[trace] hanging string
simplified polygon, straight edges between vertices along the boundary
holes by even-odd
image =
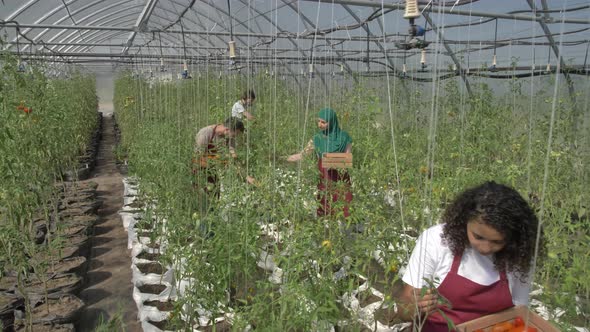
[[[587,45],[584,61],[583,68],[586,72],[586,68],[588,56],[590,45],[590,40],[587,44]]]
[[[464,142],[466,117],[466,113],[463,99],[461,103],[461,111],[460,120],[461,124],[460,139],[460,163],[461,167],[464,167],[465,158],[465,154],[463,153],[464,149]],[[467,65],[466,74],[468,75],[470,71],[470,62],[469,64],[470,56],[470,46],[471,40],[470,40],[472,12],[472,2],[470,2],[469,11],[469,21],[467,35]],[[464,98],[464,94],[463,92],[462,98]]]
[[[185,37],[183,25],[182,18],[180,21],[181,32],[183,47],[183,54],[185,61],[187,58],[186,48]]]
[[[19,41],[20,31],[18,26],[16,26],[15,29],[16,37],[17,55],[20,62],[20,48]]]
[[[544,222],[545,206],[545,198],[549,173],[549,164],[553,141],[553,133],[555,122],[559,88],[559,82],[561,67],[561,60],[560,58],[562,53],[563,35],[565,14],[563,11],[561,24],[560,39],[558,48],[559,52],[555,52],[558,56],[556,64],[555,78],[552,105],[551,114],[549,122],[549,126],[547,142],[547,147],[545,152],[544,171],[542,185],[538,218],[538,224],[535,242],[535,247],[532,267],[530,272],[531,278],[530,284],[534,285],[536,271],[539,254],[539,249],[541,238],[541,230]],[[525,321],[529,321],[530,311],[527,311]]]
[[[397,195],[400,214],[400,220],[403,231],[407,229],[407,227],[404,216],[404,200],[399,166],[395,139],[396,135],[394,127],[393,102],[394,95],[392,96],[391,82],[389,70],[390,70],[389,66],[385,66],[386,79],[387,85],[388,111],[390,123],[391,146],[393,155],[395,178],[397,188],[399,194]],[[386,29],[386,24],[385,15],[381,15],[383,30],[382,28],[383,50],[386,63],[388,60],[387,46],[385,33]],[[407,237],[404,237],[404,245],[408,246],[408,241]],[[409,260],[409,252],[405,251],[406,260]],[[384,1],[382,0],[381,3],[381,10],[384,11]],[[405,63],[405,56],[404,61]],[[395,91],[395,84],[394,89]]]
[[[309,108],[312,89],[312,84],[313,80],[310,74],[308,79],[307,94],[305,105],[304,117],[303,130],[303,134],[301,142],[301,146],[300,151],[303,151],[307,143],[306,140],[307,125],[309,112]],[[303,163],[298,163],[297,178],[297,187],[296,196],[301,191],[301,187],[302,183],[301,179]],[[314,61],[314,54],[313,50],[318,34],[314,33],[310,49],[310,61],[309,65],[311,69],[313,69]],[[317,11],[315,23],[315,27],[319,26],[319,21],[321,5],[321,1],[318,0],[317,7]]]
[[[233,18],[231,14],[231,7],[230,0],[227,0],[228,10],[228,15],[230,19],[229,21],[230,25],[230,40],[233,41]]]
[[[160,57],[160,72],[164,72],[164,61],[163,52],[161,35],[159,31],[158,32],[159,49]]]
[[[535,60],[536,55],[534,42],[535,38],[536,28],[536,22],[533,20],[531,20],[533,34],[532,57],[531,74],[530,97],[529,119],[528,126],[528,137],[527,160],[527,192],[530,196],[532,192],[531,183],[531,178],[532,156],[532,132],[533,120],[534,98],[534,74],[536,67],[535,63],[536,59]],[[533,17],[536,16],[536,6],[533,10]]]
[[[546,72],[550,72],[551,71],[550,62],[551,58],[551,54],[552,50],[551,51],[551,47],[549,44],[548,49],[548,57],[546,69]]]

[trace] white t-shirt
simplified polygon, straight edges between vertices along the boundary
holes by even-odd
[[[238,101],[233,105],[232,110],[232,117],[237,117],[235,118],[241,119],[243,118],[243,114],[246,110],[244,106],[245,105],[242,105],[241,101]]]
[[[431,280],[436,287],[440,285],[450,271],[453,260],[453,254],[442,238],[443,224],[438,224],[424,231],[418,239],[407,266],[402,279],[405,283],[415,288],[421,288],[428,285],[424,280]],[[458,271],[459,275],[481,285],[489,285],[499,280],[500,276],[493,263],[492,256],[485,256],[470,248],[465,248]],[[514,305],[528,305],[530,286],[530,275],[526,283],[521,282],[517,274],[513,273],[506,273]]]

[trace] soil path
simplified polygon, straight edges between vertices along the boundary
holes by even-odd
[[[116,319],[116,325],[110,330],[141,331],[140,325],[137,321],[137,309],[132,297],[133,290],[131,282],[130,253],[127,248],[127,234],[122,225],[121,220],[117,212],[123,206],[123,190],[122,177],[115,166],[114,156],[112,150],[115,143],[114,128],[114,120],[109,113],[103,117],[103,128],[102,137],[97,158],[97,165],[89,180],[98,183],[97,193],[98,199],[102,201],[102,205],[98,212],[100,219],[95,228],[95,234],[92,240],[91,256],[85,289],[81,291],[80,296],[87,305],[81,314],[77,326],[77,331],[94,331],[97,326]]]

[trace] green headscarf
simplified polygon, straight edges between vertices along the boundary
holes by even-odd
[[[319,113],[318,117],[328,123],[328,129],[317,132],[313,137],[314,147],[319,158],[325,153],[345,152],[346,146],[352,142],[352,140],[348,133],[340,129],[338,122],[337,116],[335,111],[329,108],[324,108]]]

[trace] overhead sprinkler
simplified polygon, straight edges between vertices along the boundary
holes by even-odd
[[[418,8],[417,0],[406,0],[405,12],[404,17],[409,20],[410,26],[408,30],[408,40],[395,42],[395,47],[406,50],[418,48],[422,49],[428,46],[430,44],[425,39],[416,38],[425,36],[426,29],[423,27],[415,24],[415,19],[421,16],[420,12]]]

